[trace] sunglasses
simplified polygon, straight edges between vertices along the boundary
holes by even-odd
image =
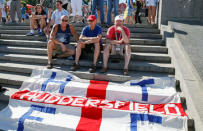
[[[68,20],[62,20],[62,22],[68,22]]]

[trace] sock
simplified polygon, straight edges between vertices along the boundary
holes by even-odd
[[[39,32],[42,32],[42,29],[40,29]]]
[[[34,33],[34,30],[30,30],[30,33]]]

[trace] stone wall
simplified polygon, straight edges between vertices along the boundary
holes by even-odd
[[[200,20],[202,19],[203,22],[203,0],[160,0],[159,15],[159,23],[163,24],[167,24],[167,21],[170,20],[178,19],[179,20],[183,19]]]
[[[200,18],[201,16],[200,20],[201,18],[201,23],[203,23],[203,0],[201,1],[200,12]]]

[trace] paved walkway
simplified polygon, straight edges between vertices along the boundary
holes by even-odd
[[[173,41],[169,41],[171,36],[169,36],[168,48],[169,46],[172,53],[174,57],[171,59],[175,60],[176,68],[176,76],[181,82],[181,89],[187,101],[187,109],[190,114],[191,117],[194,118],[195,122],[195,127],[197,131],[202,131],[203,127],[203,25],[197,22],[191,21],[169,21],[169,25],[173,31],[174,33],[174,38],[176,39],[171,38],[172,40]]]
[[[191,61],[198,73],[202,81],[203,81],[203,25],[200,25],[200,23],[192,21],[182,21],[178,22],[170,22],[170,23],[174,28],[175,33],[179,38],[180,42],[181,42],[184,49],[188,55]]]

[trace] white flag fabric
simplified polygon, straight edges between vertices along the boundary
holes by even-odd
[[[88,131],[110,131],[108,130],[117,131],[155,131],[159,130],[170,131],[187,131],[187,116],[182,107],[180,102],[180,98],[175,89],[175,80],[172,78],[147,78],[140,80],[133,80],[121,84],[105,81],[87,80],[81,79],[69,73],[63,71],[53,70],[39,69],[33,71],[30,79],[24,82],[18,92],[15,92],[11,97],[8,106],[0,112],[0,129],[4,130],[31,131],[42,130],[57,131],[67,130]]]

